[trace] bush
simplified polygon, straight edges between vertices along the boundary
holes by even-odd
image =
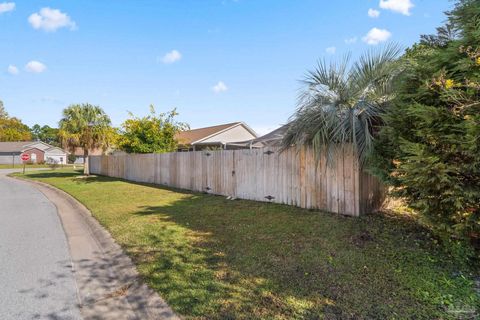
[[[74,153],[70,153],[69,155],[68,153],[67,159],[68,163],[72,164],[73,163],[76,161],[76,155]]]
[[[171,112],[157,114],[152,104],[150,107],[150,115],[140,118],[136,117],[130,113],[130,119],[127,119],[122,125],[121,135],[118,140],[118,145],[119,149],[128,153],[159,153],[176,151],[179,143],[176,139],[176,134],[179,132],[189,128],[186,124],[176,121],[175,118],[178,114],[174,108]]]
[[[48,166],[53,170],[57,169],[59,166],[59,161],[55,159],[51,158],[48,158],[47,161]]]
[[[448,22],[446,26],[438,29],[438,34],[431,36],[424,36],[421,42],[409,49],[403,58],[408,66],[402,75],[397,99],[391,106],[385,116],[386,125],[381,131],[375,146],[375,154],[371,160],[373,164],[372,171],[394,187],[394,193],[405,198],[408,204],[420,212],[424,221],[440,236],[455,247],[463,240],[470,240],[477,244],[480,237],[480,50],[480,34],[475,26],[480,23],[480,5],[477,0],[458,1],[453,11],[448,13]]]

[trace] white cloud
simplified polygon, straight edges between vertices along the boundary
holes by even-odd
[[[172,51],[165,54],[161,60],[163,63],[167,64],[171,64],[180,60],[181,60],[182,56],[180,52],[176,50],[172,50]]]
[[[13,11],[15,8],[15,3],[13,2],[2,2],[4,3],[0,3],[0,14],[7,12]]]
[[[378,18],[380,15],[380,11],[370,8],[368,11],[368,16],[372,18]]]
[[[219,93],[224,92],[228,90],[228,88],[224,82],[220,81],[217,84],[212,87],[212,89],[215,93]]]
[[[44,72],[47,68],[43,63],[36,61],[33,60],[33,61],[28,62],[25,67],[25,70],[28,72],[36,73],[40,73]]]
[[[414,7],[414,5],[411,0],[380,0],[379,6],[383,9],[389,10],[400,13],[406,15],[410,15],[410,9]]]
[[[7,69],[8,73],[10,73],[12,75],[16,75],[20,72],[19,71],[17,67],[13,65],[9,65]]]
[[[353,44],[357,42],[357,37],[351,37],[353,38],[348,38],[344,40],[346,44]]]
[[[391,36],[391,34],[388,30],[384,29],[373,28],[361,39],[365,42],[370,45],[376,45],[380,43],[381,42],[387,41]]]
[[[326,48],[326,52],[329,54],[335,54],[336,50],[336,47],[333,46],[331,47]]]
[[[75,30],[77,27],[75,22],[66,14],[57,9],[53,9],[46,7],[41,9],[38,13],[34,13],[29,16],[28,21],[34,29],[41,29],[47,32],[51,32],[55,31],[60,28],[70,28],[70,30]]]
[[[57,98],[50,96],[45,96],[38,99],[34,101],[39,101],[43,103],[47,103],[60,104],[64,105],[67,104],[63,101]]]

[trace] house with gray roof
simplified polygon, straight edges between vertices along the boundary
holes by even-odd
[[[252,149],[253,148],[276,147],[282,146],[282,141],[289,127],[289,124],[286,124],[262,136],[247,140],[244,141],[230,142],[227,147],[248,148]]]
[[[243,122],[233,122],[235,123],[230,123],[195,129],[183,131],[178,133],[175,138],[178,142],[179,146],[179,151],[191,151],[209,149],[227,149],[231,142],[249,140],[257,138],[257,135],[253,129]]]
[[[34,163],[41,163],[56,162],[60,164],[66,164],[68,153],[64,150],[58,147],[56,147],[40,141],[19,141],[15,142],[0,142],[0,164],[19,164],[23,163],[20,157],[23,154],[28,154],[30,158],[29,162]]]

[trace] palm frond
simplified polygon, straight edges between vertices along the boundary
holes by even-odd
[[[300,146],[306,144],[312,145],[316,154],[325,152],[329,159],[333,159],[333,153],[339,148],[348,143],[353,144],[360,162],[364,160],[371,149],[374,138],[374,128],[380,124],[381,115],[385,106],[393,97],[394,92],[392,84],[400,69],[398,59],[401,49],[398,45],[390,44],[380,50],[369,50],[350,66],[350,56],[345,56],[341,61],[328,64],[324,61],[320,62],[314,70],[308,72],[303,82],[304,88],[299,94],[297,102],[297,110],[291,118],[290,124],[283,141],[284,148],[294,145]]]
[[[106,148],[109,144],[109,137],[111,129],[111,122],[108,116],[100,107],[87,104],[79,104],[75,105],[71,105],[63,110],[62,118],[59,123],[60,135],[62,138],[62,144],[72,150],[78,147],[88,150],[96,148]]]

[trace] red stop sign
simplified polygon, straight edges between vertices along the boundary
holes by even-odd
[[[30,158],[31,157],[27,154],[22,154],[21,156],[21,160],[24,161],[28,161]]]

